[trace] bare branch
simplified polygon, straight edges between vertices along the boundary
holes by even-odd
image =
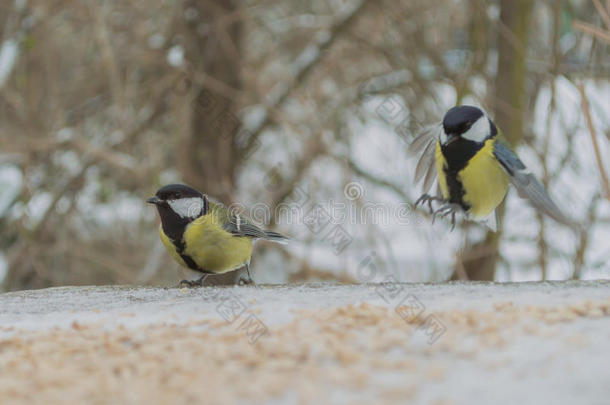
[[[603,163],[597,139],[590,112],[589,104],[586,95],[583,83],[579,83],[577,87],[581,95],[582,103],[581,103],[583,111],[588,127],[591,139],[595,154],[596,161],[600,175],[601,185],[605,195],[605,198],[610,201],[610,183],[607,176],[605,167]]]
[[[265,106],[265,116],[257,123],[256,127],[251,129],[252,133],[245,147],[243,148],[242,155],[249,155],[257,140],[260,135],[272,122],[272,118],[269,110],[277,109],[307,78],[312,72],[314,67],[321,63],[327,56],[326,50],[332,46],[345,30],[351,26],[362,9],[368,0],[360,0],[356,5],[340,16],[338,20],[329,32],[319,32],[312,44],[308,45],[294,61],[292,67],[293,77],[286,83],[278,83],[271,91],[267,98],[268,100]]]
[[[573,24],[573,28],[598,38],[603,41],[610,43],[610,33],[606,32],[599,28],[587,23],[579,21],[575,21]]]

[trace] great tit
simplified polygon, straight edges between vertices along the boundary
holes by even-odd
[[[179,285],[200,286],[207,275],[225,273],[245,266],[251,281],[249,267],[254,239],[264,239],[283,243],[287,238],[278,233],[261,229],[219,203],[212,202],[206,195],[188,186],[180,184],[170,184],[159,189],[154,196],[145,201],[156,205],[161,221],[159,231],[162,242],[176,262],[202,276],[196,280],[182,280]]]
[[[502,138],[500,131],[486,113],[479,107],[463,105],[454,107],[447,111],[441,124],[418,135],[409,146],[409,154],[420,156],[415,171],[415,181],[419,182],[424,177],[424,193],[414,204],[427,203],[434,218],[438,215],[442,217],[451,215],[453,230],[456,212],[463,211],[470,218],[484,222],[495,232],[497,226],[496,209],[503,200],[507,192],[509,183],[513,184],[522,198],[527,198],[534,207],[562,224],[574,227],[574,222],[564,214],[553,201],[543,187]],[[427,193],[438,176],[438,188],[436,197]],[[432,201],[439,201],[442,205],[436,210],[432,209]]]

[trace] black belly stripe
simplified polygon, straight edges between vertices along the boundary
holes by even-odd
[[[185,242],[172,240],[173,243],[176,248],[178,253],[188,267],[193,270],[197,271],[206,272],[206,271],[200,268],[192,258],[188,255],[184,253],[185,246]]]
[[[162,205],[158,205],[158,208],[162,223],[162,228],[165,235],[171,240],[175,247],[177,252],[184,262],[190,269],[206,273],[211,273],[197,265],[193,258],[184,253],[185,247],[185,243],[183,240],[185,231],[188,226],[195,218],[184,218],[175,213],[166,203]],[[209,210],[209,202],[207,197],[203,196],[203,209],[200,215],[205,215]]]
[[[470,159],[481,149],[482,144],[461,138],[447,146],[442,146],[441,150],[446,161],[444,168],[445,175],[450,197],[449,202],[460,205],[466,211],[470,210],[470,205],[463,201],[465,191],[461,182],[458,177],[458,173],[466,167]]]
[[[180,256],[184,261],[190,269],[198,271],[203,271],[195,262],[191,257],[185,254],[181,253],[180,252]]]
[[[466,203],[463,199],[465,191],[461,182],[458,178],[458,174],[456,171],[450,170],[445,165],[444,171],[448,189],[449,189],[449,203],[459,204],[466,212],[470,209],[470,205]]]

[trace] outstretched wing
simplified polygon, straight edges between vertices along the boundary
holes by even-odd
[[[427,128],[414,138],[408,148],[408,155],[414,157],[418,157],[414,178],[415,184],[424,179],[422,188],[423,193],[427,193],[432,186],[437,176],[435,157],[436,144],[441,126],[435,125]]]
[[[562,224],[572,227],[576,227],[575,223],[560,210],[545,190],[542,185],[526,167],[518,157],[506,146],[500,142],[495,142],[494,147],[494,155],[501,164],[509,176],[510,181],[516,188],[520,197],[528,199],[534,207]]]

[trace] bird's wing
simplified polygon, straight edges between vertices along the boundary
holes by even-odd
[[[415,184],[424,179],[422,188],[423,193],[427,193],[432,186],[437,176],[435,157],[436,143],[438,140],[440,125],[435,125],[427,128],[414,138],[408,148],[408,155],[414,157],[418,158],[414,178]]]
[[[513,151],[500,142],[495,142],[494,147],[494,155],[508,174],[510,181],[516,188],[520,197],[528,199],[534,207],[562,224],[575,228],[575,223],[560,210],[560,209],[553,201],[542,185],[526,167]]]
[[[288,238],[278,233],[271,231],[266,231],[253,224],[242,216],[232,211],[221,204],[217,203],[211,203],[224,230],[235,236],[243,237],[247,237],[255,239],[265,239],[278,242],[286,241]]]
[[[233,214],[230,222],[223,223],[223,228],[228,232],[236,236],[248,237],[253,238],[266,238],[266,233],[261,229],[255,225],[248,222],[244,219],[238,214]]]
[[[235,236],[247,237],[255,239],[263,239],[281,243],[287,243],[288,238],[276,232],[264,230],[249,222],[237,214],[234,214],[231,222],[227,223],[222,227]]]

